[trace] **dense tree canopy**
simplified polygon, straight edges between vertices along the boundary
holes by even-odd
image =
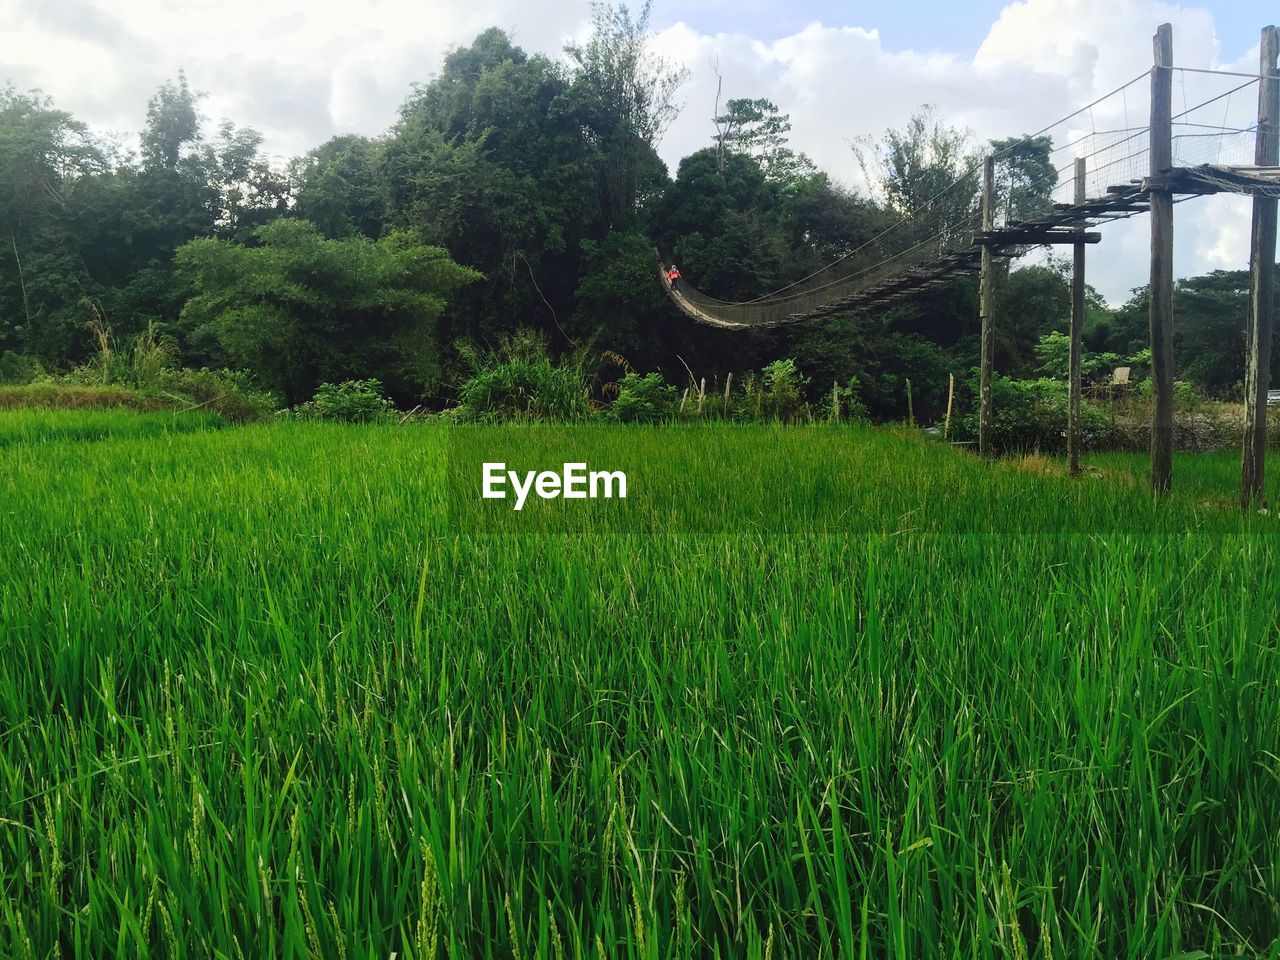
[[[0,89],[0,354],[12,359],[1,368],[64,370],[83,360],[94,346],[86,321],[102,322],[121,340],[151,329],[185,365],[242,367],[295,400],[326,378],[381,378],[406,404],[447,398],[457,379],[460,341],[488,349],[520,329],[530,329],[557,351],[611,350],[637,367],[684,379],[686,365],[712,378],[788,356],[798,358],[817,392],[857,376],[872,413],[890,417],[904,411],[904,380],[912,378],[917,414],[938,403],[949,372],[964,378],[977,359],[977,302],[973,282],[957,281],[897,309],[750,335],[698,327],[674,310],[655,281],[658,255],[678,261],[687,280],[714,297],[745,301],[805,278],[837,259],[856,270],[885,255],[880,237],[971,230],[978,207],[977,156],[996,152],[999,212],[1014,219],[1042,211],[1056,181],[1047,138],[1012,137],[981,146],[928,106],[881,136],[856,139],[868,186],[860,192],[834,180],[792,147],[788,114],[750,90],[726,90],[706,128],[709,146],[681,159],[673,176],[658,157],[657,144],[678,107],[683,73],[655,56],[647,35],[648,10],[596,4],[593,32],[558,58],[528,54],[496,27],[448,54],[433,78],[410,89],[393,127],[380,137],[338,136],[281,167],[267,160],[256,131],[202,116],[203,97],[183,74],[161,86],[139,112],[140,132],[133,149],[94,133],[40,94]],[[1247,294],[1243,273],[1219,273],[1180,282],[1176,296],[1179,375],[1223,396],[1238,389]],[[997,365],[1010,376],[1039,376],[1041,339],[1066,329],[1070,298],[1065,270],[1052,262],[1013,270],[1000,282]],[[1146,341],[1146,300],[1142,291],[1117,310],[1090,295],[1086,338],[1094,354],[1131,355]]]

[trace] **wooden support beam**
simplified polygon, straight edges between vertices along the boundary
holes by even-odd
[[[1247,338],[1245,401],[1245,429],[1243,447],[1241,502],[1245,509],[1267,506],[1264,485],[1267,436],[1267,412],[1273,332],[1274,286],[1277,233],[1277,199],[1256,196],[1252,202],[1250,309]],[[1280,28],[1269,26],[1262,30],[1260,52],[1259,89],[1259,115],[1255,145],[1255,164],[1260,167],[1280,165],[1280,70]]]
[[[980,306],[981,328],[980,351],[980,387],[979,454],[984,457],[991,457],[992,383],[994,352],[994,302],[994,282],[990,247],[984,246],[981,251],[980,272]],[[982,229],[987,232],[993,230],[994,202],[994,157],[989,155],[985,158],[983,172]]]
[[[1103,237],[1099,232],[1082,232],[1082,228],[1074,228],[1070,230],[1059,229],[1047,230],[1005,230],[974,234],[974,245],[998,248],[1012,246],[1073,245],[1081,243],[1090,244],[1100,243]]]
[[[1082,389],[1081,354],[1085,307],[1086,240],[1075,243],[1071,296],[1070,342],[1069,351],[1069,394],[1067,439],[1069,471],[1073,476],[1080,473],[1081,417],[1081,395]],[[1078,204],[1085,200],[1086,159],[1081,157],[1075,160],[1075,198]],[[1078,235],[1082,238],[1086,235],[1082,226]]]
[[[1152,359],[1153,401],[1150,453],[1151,486],[1158,495],[1166,495],[1171,488],[1174,409],[1173,317],[1172,302],[1173,280],[1173,196],[1168,190],[1152,189],[1149,194],[1151,222],[1151,241],[1149,330]],[[1172,26],[1166,23],[1159,26],[1154,39],[1154,63],[1151,75],[1150,132],[1150,175],[1157,177],[1172,167]]]

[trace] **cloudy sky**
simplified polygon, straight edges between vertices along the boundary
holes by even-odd
[[[1150,0],[970,0],[966,3],[840,0],[654,0],[652,24],[661,53],[691,71],[680,96],[685,106],[661,149],[670,166],[708,140],[718,66],[728,96],[769,97],[791,116],[793,144],[840,180],[858,187],[861,177],[849,144],[901,124],[921,103],[935,104],[946,119],[981,140],[1035,131],[1139,75],[1150,66],[1152,33],[1159,22],[1174,23],[1176,63],[1190,67],[1257,72],[1259,27],[1280,17],[1274,0],[1219,0],[1187,6]],[[444,54],[492,24],[506,28],[525,49],[553,54],[587,29],[588,0],[0,0],[0,80],[43,91],[97,129],[130,136],[139,128],[150,92],[183,67],[195,88],[208,92],[204,112],[260,129],[271,152],[284,159],[343,131],[375,135],[388,128],[411,83],[430,79]],[[1238,197],[1201,198],[1177,207],[1176,254],[1179,275],[1243,266],[1247,262],[1249,202]],[[1104,242],[1091,259],[1090,280],[1113,302],[1146,279],[1147,224],[1141,219],[1104,228]],[[1148,106],[1141,82],[1053,133],[1060,144],[1089,131],[1139,124]],[[1200,103],[1240,81],[1182,73],[1175,78],[1175,108]],[[1249,125],[1256,111],[1256,94],[1251,91],[1218,102],[1205,121]]]

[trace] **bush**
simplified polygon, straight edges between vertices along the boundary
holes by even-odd
[[[761,414],[765,419],[788,421],[797,419],[803,414],[808,412],[804,397],[804,391],[809,382],[800,372],[794,360],[789,358],[775,361],[763,368],[761,376],[762,389],[761,398]]]
[[[839,421],[867,423],[869,419],[868,410],[861,398],[861,392],[859,380],[856,376],[851,376],[845,386],[835,388],[834,392],[838,400]],[[833,404],[832,415],[834,420],[836,412]]]
[[[391,402],[383,396],[381,383],[378,379],[344,381],[338,384],[322,383],[317,389],[313,399],[297,408],[297,414],[304,419],[350,423],[373,423],[389,419],[393,408]]]
[[[459,346],[460,353],[473,372],[459,390],[459,404],[454,417],[464,421],[544,420],[569,421],[584,419],[590,412],[587,378],[581,360],[564,360],[557,366],[548,356],[545,340],[531,331],[519,331],[503,341],[498,351],[483,353],[467,345]]]
[[[665,383],[661,374],[655,372],[641,376],[633,372],[627,372],[618,383],[618,394],[609,409],[610,416],[617,421],[627,423],[651,423],[669,418],[673,411],[676,389]]]
[[[1068,404],[1068,391],[1065,382],[1049,379],[1017,380],[997,375],[992,380],[992,406],[991,442],[994,449],[1003,451],[1018,450],[1027,451],[1058,452],[1065,451]],[[1082,439],[1086,446],[1105,446],[1112,442],[1114,429],[1110,421],[1102,411],[1086,403],[1081,406]],[[973,441],[978,438],[979,413],[976,409],[958,420],[957,436]],[[973,396],[978,397],[978,384],[970,383]]]
[[[25,385],[33,382],[43,375],[43,369],[39,361],[33,357],[7,350],[0,357],[0,384],[15,385]]]

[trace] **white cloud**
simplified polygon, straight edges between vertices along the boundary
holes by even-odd
[[[448,48],[466,43],[489,25],[504,27],[528,50],[557,54],[567,38],[583,35],[588,0],[491,0],[483,5],[456,0],[143,0],[0,0],[0,79],[46,90],[65,108],[103,130],[138,130],[151,92],[183,66],[195,88],[211,91],[204,112],[260,128],[272,153],[291,156],[342,132],[377,133],[389,127],[412,82],[430,79]],[[902,124],[919,104],[934,103],[948,122],[971,129],[976,142],[1033,131],[1146,71],[1150,63],[1150,37],[1160,21],[1175,24],[1175,59],[1180,65],[1252,70],[1257,49],[1224,63],[1209,11],[1146,0],[1020,0],[1004,8],[973,57],[888,49],[875,28],[811,23],[789,36],[771,39],[731,32],[704,35],[679,22],[658,34],[658,48],[670,59],[690,67],[691,79],[681,92],[685,105],[661,148],[673,171],[680,157],[709,143],[716,84],[712,63],[724,77],[725,96],[768,96],[793,118],[792,142],[840,180],[856,185],[861,179],[850,141]],[[1229,197],[1197,200],[1177,206],[1177,270],[1182,275],[1244,264],[1247,257],[1249,202]],[[1105,226],[1103,246],[1091,248],[1091,280],[1112,300],[1123,299],[1146,275],[1146,220]],[[1053,133],[1058,144],[1091,131],[1146,123],[1146,83],[1141,82]],[[1175,78],[1176,109],[1228,89],[1223,79],[1186,73]],[[1251,124],[1252,93],[1223,100],[1205,119]]]

